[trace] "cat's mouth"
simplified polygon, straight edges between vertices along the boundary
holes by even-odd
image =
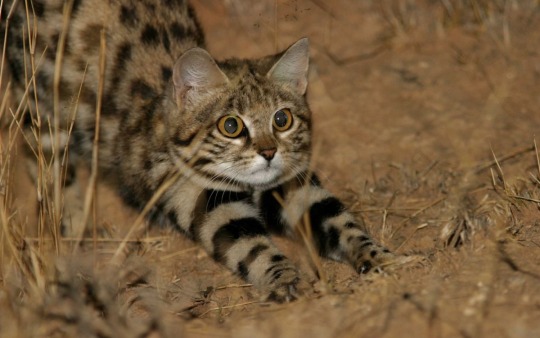
[[[243,178],[249,184],[258,186],[259,185],[271,185],[277,182],[283,173],[283,166],[282,159],[277,155],[272,161],[268,161],[260,159],[256,159],[253,163],[251,167]]]
[[[278,155],[274,157],[271,161],[264,160],[261,156],[260,160],[257,158],[251,161],[247,166],[237,167],[230,163],[221,163],[217,166],[221,172],[221,176],[226,177],[225,181],[234,182],[254,187],[265,188],[278,185],[281,183],[285,173],[285,164],[282,157]],[[235,170],[231,170],[231,168],[235,168]]]
[[[244,178],[248,184],[255,185],[267,185],[272,184],[277,181],[282,174],[282,169],[277,167],[270,164],[263,168],[259,168],[254,170],[248,175]]]

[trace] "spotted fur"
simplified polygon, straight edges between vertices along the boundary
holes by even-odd
[[[99,48],[102,31],[106,35],[105,87],[101,114],[100,161],[103,176],[116,185],[126,202],[138,208],[143,207],[165,182],[177,177],[156,204],[152,215],[157,219],[164,219],[201,244],[210,255],[246,280],[256,285],[268,298],[280,301],[293,299],[299,277],[297,269],[272,243],[269,231],[293,236],[304,215],[308,215],[315,246],[321,255],[352,264],[359,273],[392,259],[393,255],[371,239],[339,200],[326,191],[309,171],[311,140],[311,113],[305,98],[308,64],[308,42],[303,38],[283,52],[257,60],[228,60],[217,62],[204,50],[204,36],[190,6],[183,0],[76,0],[72,7],[60,82],[63,130],[67,130],[72,111],[77,111],[73,136],[69,141],[72,159],[88,160],[95,131],[95,112],[99,74]],[[30,1],[19,0],[17,9],[8,17],[10,1],[2,8],[3,23],[9,26],[8,57],[17,95],[21,100],[33,73],[28,52],[29,45],[27,11],[31,22],[37,22],[36,57],[43,55],[35,72],[36,86],[29,86],[27,125],[38,116],[53,116],[52,89],[57,46],[63,23],[64,0]],[[226,137],[217,126],[221,118],[231,115],[240,118],[244,127],[236,138]],[[276,113],[284,108],[292,113],[292,123],[287,130],[279,131],[272,125]]]

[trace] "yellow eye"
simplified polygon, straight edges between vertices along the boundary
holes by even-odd
[[[293,121],[292,115],[289,109],[285,108],[280,110],[279,110],[274,114],[273,121],[273,125],[275,129],[281,132],[288,130],[291,126]]]
[[[218,129],[223,135],[227,137],[234,138],[240,136],[244,128],[244,124],[242,120],[238,117],[233,115],[222,116],[218,122]]]

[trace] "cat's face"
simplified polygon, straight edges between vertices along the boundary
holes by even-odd
[[[177,98],[185,121],[177,127],[187,135],[187,141],[179,142],[177,151],[185,161],[189,162],[195,176],[207,187],[224,190],[233,187],[251,187],[257,189],[268,189],[305,173],[309,165],[311,140],[311,116],[305,97],[307,82],[307,39],[296,43],[278,58],[267,58],[256,61],[245,61],[231,60],[218,66],[204,50],[195,50],[182,57],[175,68],[174,78]],[[189,150],[184,146],[190,144]]]
[[[304,98],[284,90],[265,78],[256,78],[249,76],[221,99],[219,104],[215,105],[212,119],[213,123],[209,128],[201,150],[208,162],[199,162],[200,167],[194,169],[209,173],[217,181],[235,183],[263,188],[275,186],[306,171],[309,164],[309,156],[311,136],[310,131],[310,113]]]

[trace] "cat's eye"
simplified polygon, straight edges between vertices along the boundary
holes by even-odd
[[[273,120],[273,125],[276,130],[280,131],[284,131],[288,130],[291,126],[293,121],[292,115],[289,109],[286,108],[278,110],[274,115]]]
[[[222,117],[218,122],[218,129],[223,135],[227,137],[234,138],[240,136],[244,128],[244,124],[242,120],[237,116],[232,115],[228,115]]]

